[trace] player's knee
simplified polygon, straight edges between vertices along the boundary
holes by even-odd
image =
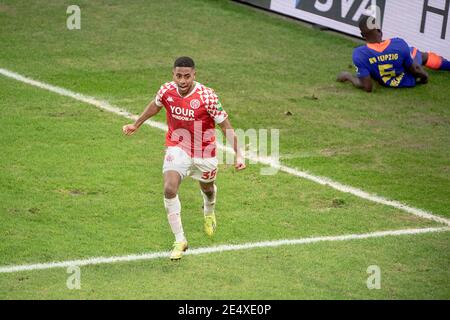
[[[203,190],[204,194],[208,197],[212,197],[214,194],[214,189],[210,189],[212,190]]]
[[[201,186],[201,188],[203,192],[206,196],[211,197],[214,195],[214,185],[210,185],[206,186]]]
[[[172,184],[168,183],[166,183],[164,187],[164,195],[166,199],[171,199],[177,196],[177,191],[178,191],[176,186]]]

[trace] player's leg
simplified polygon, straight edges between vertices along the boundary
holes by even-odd
[[[204,223],[204,227],[205,233],[211,236],[214,234],[217,224],[215,214],[215,209],[217,190],[215,183],[218,167],[218,160],[214,156],[213,158],[194,158],[194,165],[191,174],[192,178],[199,181],[200,188],[203,199]]]
[[[164,174],[164,203],[167,214],[169,224],[177,242],[186,241],[183,230],[181,220],[181,204],[178,195],[178,189],[181,182],[181,177],[177,171],[165,171]]]
[[[215,208],[217,192],[217,187],[214,181],[207,183],[199,181],[202,196],[203,196],[204,223],[204,230],[207,235],[212,236],[216,229],[217,224],[215,214]]]
[[[173,249],[170,257],[172,260],[176,260],[180,259],[183,253],[187,248],[187,241],[183,229],[181,218],[181,203],[178,196],[178,189],[181,182],[181,177],[177,171],[164,171],[164,203],[166,211],[169,224],[172,231],[175,237],[175,241],[173,245]]]
[[[450,61],[437,54],[433,52],[429,51],[430,52],[422,52],[423,58],[423,65],[427,67],[428,68],[435,70],[450,71]]]
[[[178,190],[182,180],[187,174],[188,169],[190,165],[190,159],[182,150],[176,147],[169,147],[166,151],[163,168],[164,182],[164,203],[169,224],[175,239],[174,246],[170,258],[173,260],[177,260],[181,258],[182,254],[187,248],[187,241],[183,229],[181,218],[181,203],[178,196]]]

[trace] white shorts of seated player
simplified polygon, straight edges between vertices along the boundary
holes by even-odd
[[[183,179],[188,176],[196,180],[206,183],[215,181],[218,168],[218,160],[216,157],[210,158],[192,158],[183,150],[179,147],[171,146],[166,148],[163,167],[163,174],[167,171],[174,171],[178,172],[182,180]]]

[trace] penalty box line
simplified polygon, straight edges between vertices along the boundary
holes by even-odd
[[[302,245],[323,242],[343,241],[385,237],[390,236],[413,235],[439,232],[450,231],[450,228],[444,227],[438,228],[426,228],[383,231],[361,234],[352,234],[336,236],[328,236],[293,239],[288,239],[239,244],[221,245],[210,247],[204,247],[187,250],[183,255],[195,255],[216,253],[261,248],[271,248],[290,245]],[[168,258],[171,252],[152,252],[154,253],[137,254],[124,256],[108,257],[95,257],[86,259],[25,265],[7,266],[0,267],[0,273],[13,273],[27,271],[42,270],[58,268],[67,268],[73,266],[83,266],[103,264],[107,264],[148,260],[152,260],[160,258]]]
[[[262,164],[267,165],[286,173],[323,185],[328,186],[334,189],[345,193],[349,193],[360,198],[399,209],[422,218],[435,221],[450,227],[450,220],[427,211],[409,206],[397,201],[387,199],[383,197],[366,192],[357,188],[342,184],[326,177],[316,176],[300,170],[279,164],[270,159],[251,156],[246,156],[247,159],[258,162]],[[93,105],[98,108],[124,117],[135,121],[139,117],[114,106],[107,102],[62,88],[38,81],[8,70],[0,68],[0,74],[15,80],[43,89],[56,93],[60,95],[70,97],[76,100]],[[167,125],[156,121],[147,120],[146,124],[152,127],[167,131]],[[228,152],[234,152],[231,148],[218,143],[219,148]]]

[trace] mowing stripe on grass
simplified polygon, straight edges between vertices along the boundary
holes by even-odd
[[[420,217],[438,222],[450,226],[450,220],[433,214],[433,213],[406,205],[394,200],[390,200],[377,195],[371,194],[360,189],[345,185],[325,177],[316,176],[290,167],[284,166],[271,159],[257,157],[246,155],[247,159],[269,166],[292,175],[306,179],[315,182],[319,184],[328,186],[344,193],[349,193],[361,198],[377,203],[393,207]],[[138,116],[112,105],[105,101],[103,101],[59,87],[48,84],[28,78],[17,73],[0,68],[0,74],[18,81],[32,85],[37,87],[43,89],[87,103],[109,112],[119,115],[132,120],[136,120]],[[146,124],[152,127],[167,131],[167,125],[156,121],[147,120]],[[229,152],[233,152],[232,148],[218,144],[218,148]]]
[[[431,228],[411,229],[384,231],[362,234],[353,234],[337,236],[328,236],[294,239],[289,239],[251,243],[224,245],[191,249],[185,252],[185,255],[193,255],[206,254],[230,251],[234,251],[257,248],[261,248],[276,247],[288,245],[299,245],[306,244],[329,241],[342,241],[375,238],[390,236],[411,235],[437,232],[450,231],[448,227],[441,227],[439,228]],[[171,252],[155,252],[153,253],[140,254],[112,257],[97,257],[80,260],[44,263],[27,265],[8,266],[0,267],[0,273],[12,273],[24,271],[42,270],[56,268],[66,268],[72,266],[82,266],[102,264],[108,264],[122,262],[127,262],[143,260],[149,260],[161,258],[168,258]]]

